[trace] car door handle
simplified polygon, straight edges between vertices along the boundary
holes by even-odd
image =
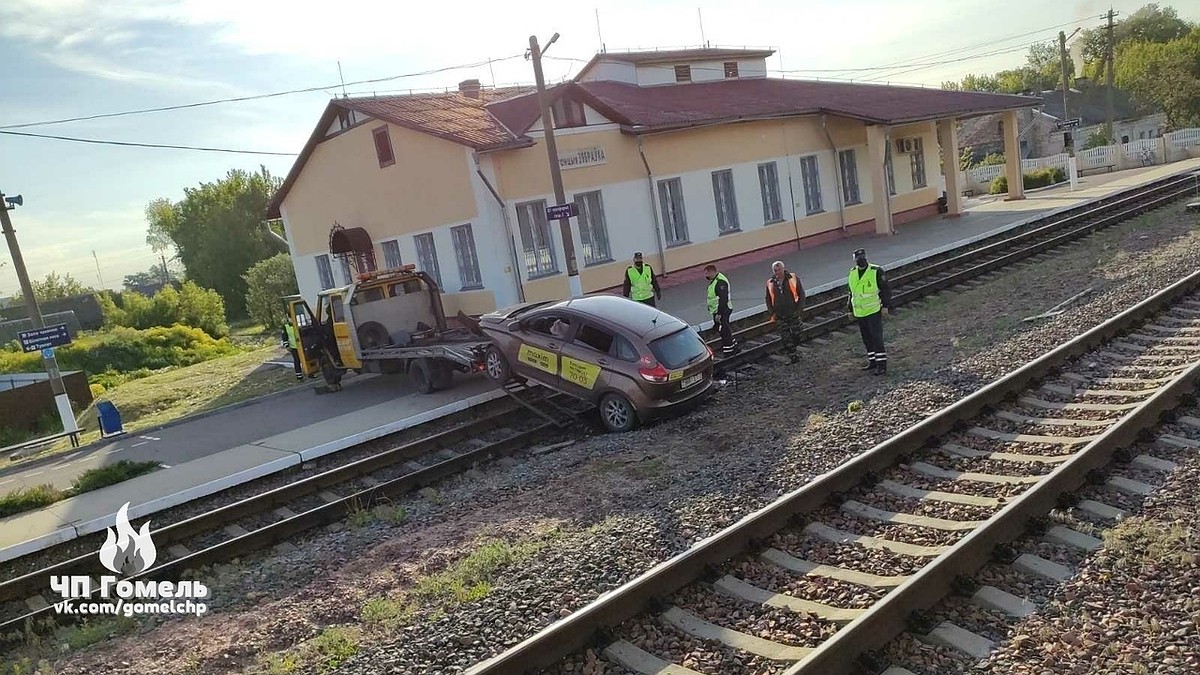
[[[598,359],[597,363],[600,365],[606,366],[609,364],[608,360],[604,359]]]
[[[558,349],[559,347],[557,344],[553,343],[548,343],[548,345],[547,345],[549,349]]]

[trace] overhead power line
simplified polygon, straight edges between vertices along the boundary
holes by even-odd
[[[304,93],[309,93],[350,86],[379,83],[414,77],[437,74],[448,71],[472,68],[520,58],[524,54],[517,54],[495,59],[491,59],[473,63],[442,67],[418,72],[401,74],[378,78],[369,79],[260,94],[204,101],[192,103],[88,115],[26,123],[0,125],[0,130],[54,125],[75,122],[196,108],[223,104],[265,99]]]
[[[0,134],[92,144],[147,148],[170,149],[239,154],[284,156],[295,157],[297,153],[235,149],[197,146],[133,142],[93,139],[15,131],[0,130]]]

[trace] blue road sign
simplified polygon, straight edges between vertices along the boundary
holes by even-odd
[[[49,359],[54,357],[54,347],[48,347],[41,350],[42,358]]]
[[[34,352],[49,348],[67,345],[72,341],[66,324],[53,325],[38,329],[18,332],[18,340],[24,352]]]
[[[578,213],[576,203],[572,202],[571,203],[549,206],[545,208],[547,220],[559,220],[576,216]]]

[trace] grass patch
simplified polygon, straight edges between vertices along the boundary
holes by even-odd
[[[263,661],[262,667],[267,675],[285,675],[296,672],[300,667],[300,656],[294,653],[286,653],[282,654],[269,654]]]
[[[368,624],[386,627],[393,627],[407,623],[412,617],[414,613],[413,606],[398,600],[385,597],[372,598],[364,604],[361,614],[362,620]]]
[[[491,582],[498,571],[504,567],[527,557],[540,548],[539,544],[529,542],[514,544],[502,541],[492,541],[484,544],[478,549],[443,572],[420,579],[410,594],[420,604],[450,606],[479,599],[487,595],[491,589]]]
[[[1140,564],[1164,564],[1170,566],[1194,566],[1200,559],[1196,552],[1198,542],[1184,524],[1184,514],[1180,514],[1180,519],[1170,522],[1134,517],[1123,521],[1104,533],[1105,546],[1110,554]]]
[[[161,463],[154,461],[135,462],[128,460],[121,460],[114,464],[87,470],[72,482],[71,494],[77,494],[98,489],[155,471],[161,467]]]
[[[63,499],[66,495],[61,491],[49,485],[39,485],[15,490],[0,497],[0,517],[4,517],[18,513],[47,506]]]
[[[358,649],[358,634],[350,629],[339,627],[331,627],[325,629],[306,645],[316,659],[319,670],[324,673],[332,672],[357,653]]]
[[[135,462],[127,460],[121,460],[115,464],[87,470],[76,479],[70,489],[64,491],[47,484],[17,489],[0,497],[0,517],[3,517],[47,506],[77,494],[102,488],[154,471],[162,466],[158,461]]]

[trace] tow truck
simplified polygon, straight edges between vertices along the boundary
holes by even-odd
[[[420,393],[428,393],[451,386],[453,372],[475,373],[484,370],[487,349],[493,343],[479,332],[477,323],[460,311],[453,327],[445,316],[439,285],[431,276],[410,264],[403,267],[360,273],[350,285],[323,290],[316,296],[316,313],[300,295],[285,298],[288,316],[298,336],[297,349],[305,376],[323,376],[326,392],[340,391],[342,378],[347,371],[410,375]]]

